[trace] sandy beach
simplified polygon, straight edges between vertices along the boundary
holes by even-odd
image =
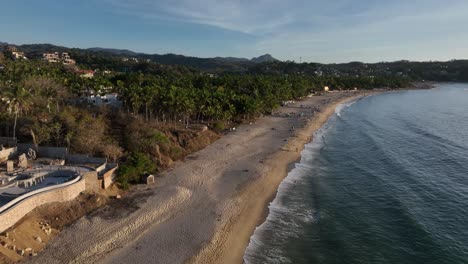
[[[254,230],[266,217],[268,204],[272,201],[280,183],[297,160],[305,144],[311,141],[313,133],[322,126],[334,112],[337,105],[367,94],[363,92],[338,92],[308,98],[278,109],[273,115],[260,118],[255,123],[242,125],[206,148],[189,156],[182,162],[178,162],[174,168],[163,173],[154,186],[138,186],[121,200],[117,200],[90,215],[82,218],[58,235],[39,256],[29,259],[29,263],[242,263],[244,251]]]

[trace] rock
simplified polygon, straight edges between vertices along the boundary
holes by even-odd
[[[36,253],[32,253],[32,256],[35,257],[39,254]]]
[[[122,198],[121,195],[116,195],[115,198],[117,199],[121,199]]]
[[[52,231],[50,227],[46,227],[48,228],[44,228],[43,230],[45,234],[50,235]]]
[[[32,251],[32,248],[29,247],[24,250],[25,251]]]
[[[17,254],[21,256],[24,256],[25,252],[24,250],[17,250]]]
[[[38,238],[37,236],[35,240],[40,243],[42,243],[42,239],[39,235]]]

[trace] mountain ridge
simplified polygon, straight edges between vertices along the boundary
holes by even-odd
[[[88,48],[70,48],[47,43],[39,44],[27,44],[17,45],[4,42],[0,42],[4,46],[14,46],[25,53],[30,58],[42,58],[42,54],[48,52],[70,52],[72,56],[79,57],[83,57],[80,55],[91,56],[96,56],[119,59],[120,58],[132,57],[137,59],[142,62],[152,62],[167,65],[178,65],[192,67],[203,71],[216,72],[230,71],[235,72],[244,72],[251,67],[266,62],[272,62],[279,61],[269,54],[265,54],[251,59],[232,57],[221,57],[203,58],[191,56],[170,53],[164,54],[151,54],[133,51],[126,49],[121,49],[94,47]],[[78,63],[83,61],[76,57]]]

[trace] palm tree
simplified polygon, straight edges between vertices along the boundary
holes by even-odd
[[[32,103],[32,97],[30,91],[26,89],[22,86],[15,86],[6,93],[6,95],[9,99],[8,104],[9,113],[13,112],[15,116],[14,117],[13,134],[13,138],[17,137],[16,136],[16,129],[18,116],[31,109]]]

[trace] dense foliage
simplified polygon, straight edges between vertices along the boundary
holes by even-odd
[[[182,157],[185,153],[175,137],[169,140],[168,135],[172,132],[162,133],[158,126],[169,123],[185,124],[204,123],[217,130],[221,130],[231,122],[240,122],[271,112],[284,101],[300,98],[311,93],[321,92],[324,86],[330,86],[332,90],[347,89],[368,89],[382,87],[398,88],[407,86],[411,80],[421,79],[407,74],[364,74],[362,64],[352,65],[338,73],[335,67],[327,68],[319,65],[284,62],[273,62],[259,64],[242,73],[224,73],[215,75],[178,65],[171,66],[148,62],[124,61],[117,55],[73,49],[68,52],[76,59],[78,68],[95,70],[94,78],[81,78],[74,67],[48,63],[40,59],[14,60],[8,52],[0,53],[0,93],[2,110],[0,114],[0,136],[16,136],[22,142],[31,141],[38,145],[66,146],[73,152],[105,156],[115,162],[127,153],[125,166],[120,170],[125,179],[120,178],[122,183],[137,182],[143,171],[155,171],[153,167],[148,167],[144,156],[159,166],[164,164],[164,156],[173,160]],[[90,105],[80,98],[113,92],[118,93],[124,106],[119,109]],[[235,59],[228,62],[235,63]]]

